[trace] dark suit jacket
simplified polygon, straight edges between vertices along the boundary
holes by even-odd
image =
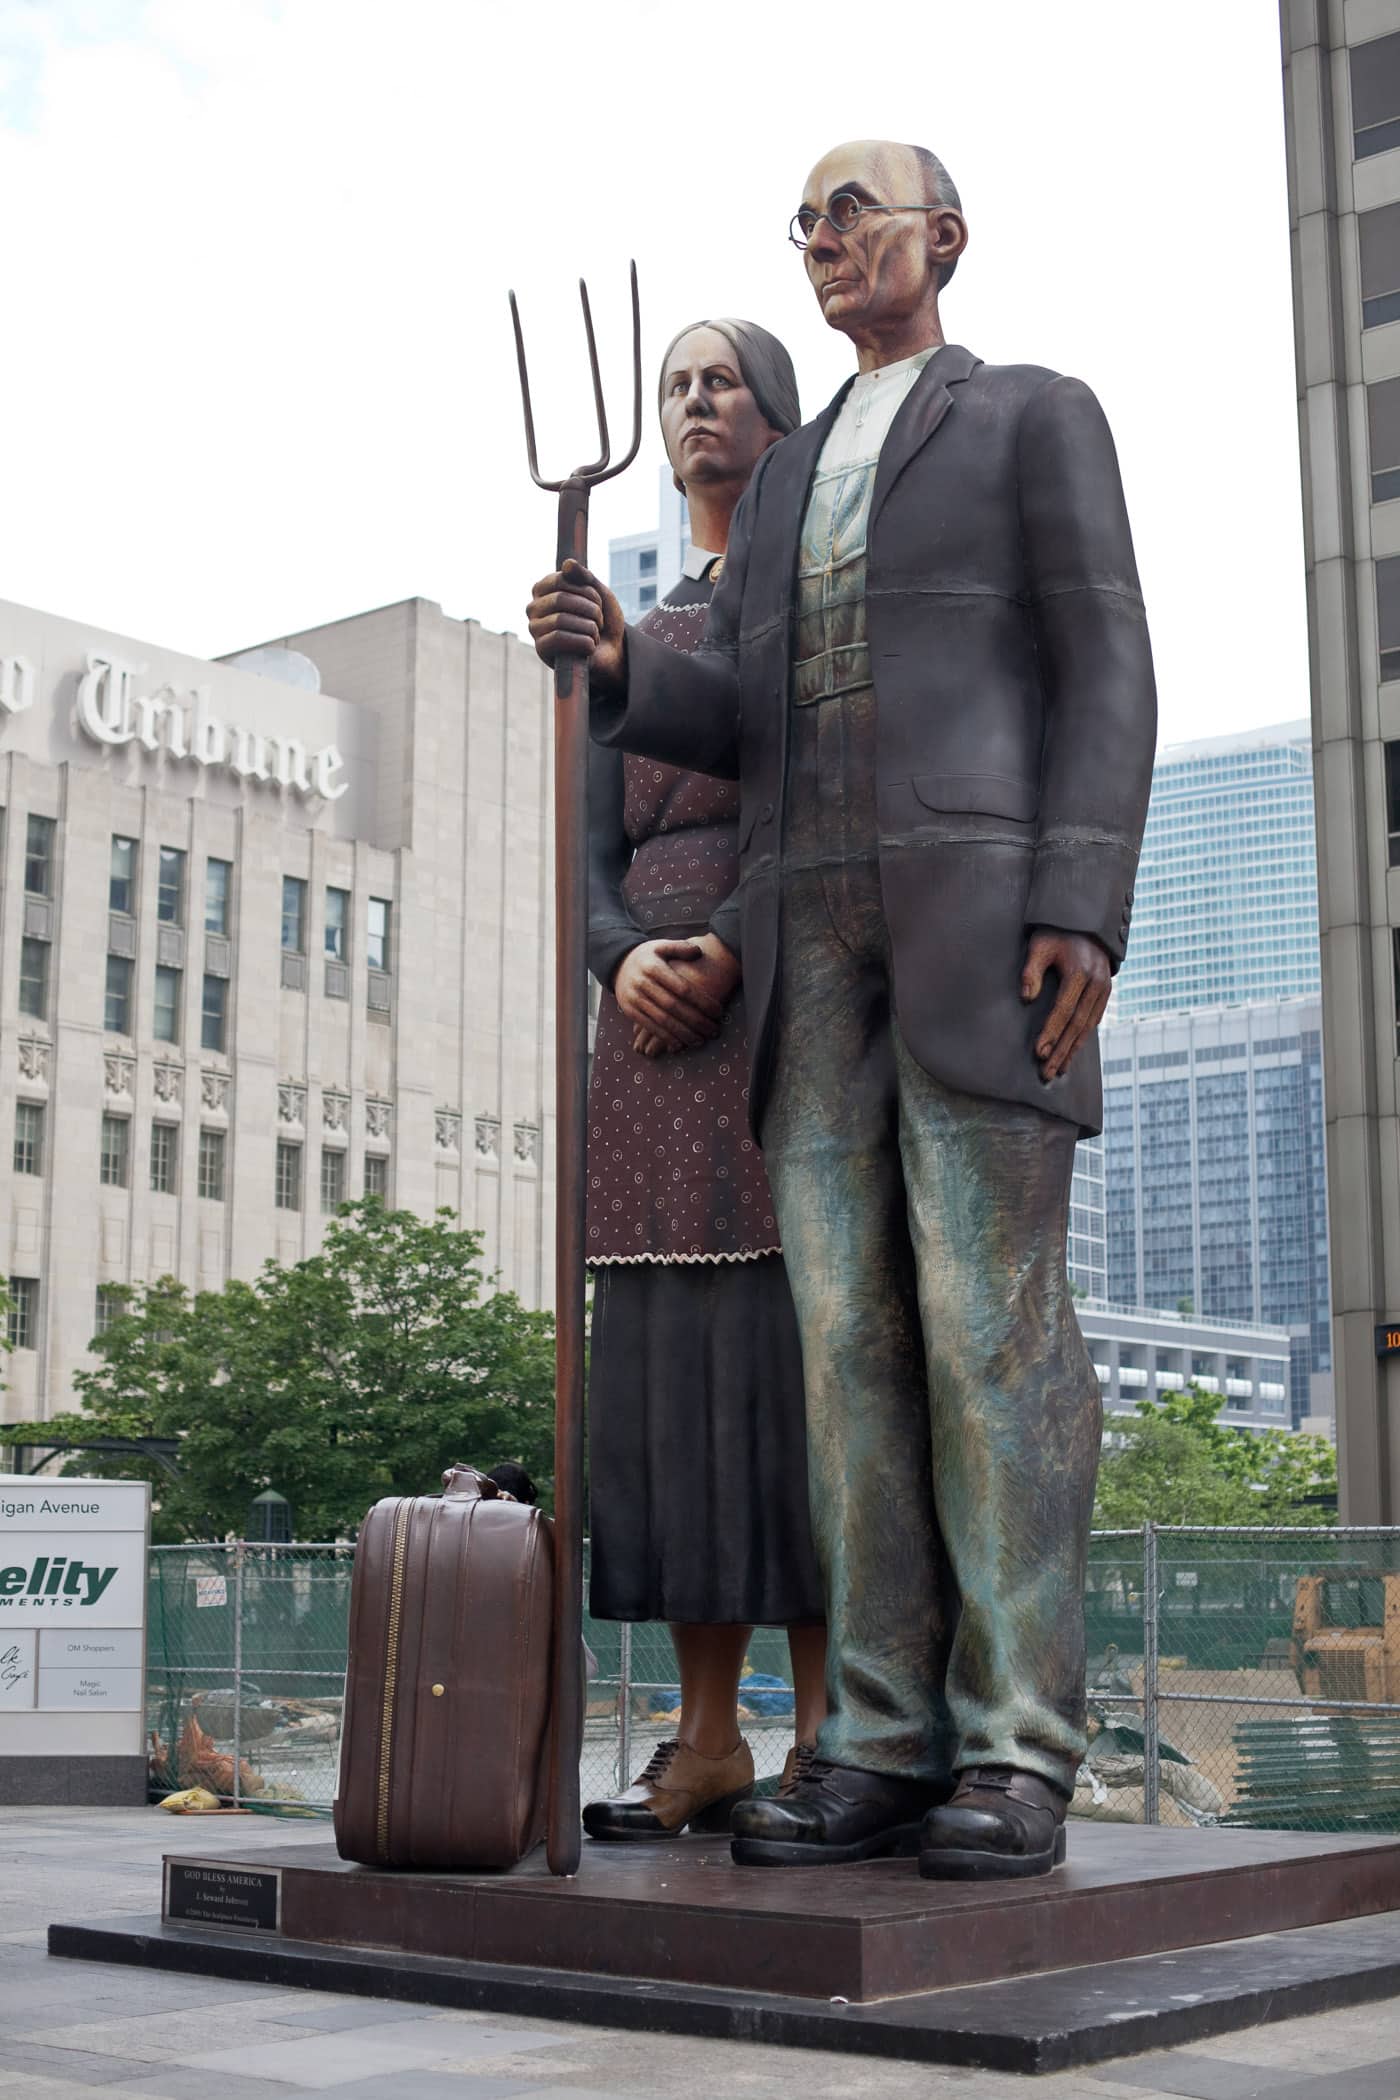
[[[1043,1083],[1032,1047],[1056,986],[1027,1008],[1018,994],[1028,928],[1042,924],[1096,936],[1117,966],[1124,955],[1155,746],[1155,689],[1142,601],[1113,442],[1096,397],[1080,382],[1033,366],[988,367],[964,349],[948,345],[930,360],[890,428],[876,474],[867,555],[867,624],[878,711],[877,784],[882,892],[891,936],[898,1021],[910,1051],[931,1074],[960,1091],[1040,1107],[1094,1131],[1102,1124],[1098,1049],[1090,1043],[1054,1083]],[[780,929],[780,873],[797,548],[810,478],[845,389],[824,413],[765,454],[737,511],[702,650],[685,658],[629,628],[625,695],[595,695],[592,732],[599,741],[741,781],[742,945],[753,1060],[751,1106],[757,1132],[772,1072]]]

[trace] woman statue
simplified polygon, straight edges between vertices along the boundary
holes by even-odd
[[[738,784],[592,746],[590,758],[590,964],[602,988],[589,1099],[587,1249],[594,1280],[590,1375],[591,1614],[596,1618],[670,1622],[681,1682],[680,1726],[623,1794],[585,1807],[584,1826],[594,1839],[639,1839],[727,1827],[730,1809],[753,1790],[754,1762],[736,1718],[740,1675],[754,1624],[787,1628],[795,1690],[797,1735],[782,1780],[793,1785],[825,1713],[823,1596],[809,1529],[803,1393],[798,1335],[766,1177],[747,1119],[748,1061],[738,942]],[[659,410],[668,457],[688,502],[692,543],[678,584],[641,625],[681,652],[697,648],[736,506],[761,455],[801,420],[789,354],[771,334],[747,321],[708,320],[681,331],[663,358]]]

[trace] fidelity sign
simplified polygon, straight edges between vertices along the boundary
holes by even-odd
[[[309,753],[303,741],[290,735],[260,733],[221,719],[211,708],[211,688],[197,685],[182,693],[167,683],[145,692],[138,688],[145,669],[105,651],[89,651],[77,691],[77,723],[82,732],[98,744],[113,747],[137,744],[147,751],[201,767],[227,770],[244,780],[274,784],[306,798],[338,799],[348,791],[343,755],[333,743]],[[36,680],[33,664],[21,655],[0,656],[0,713],[25,713],[34,706]]]
[[[15,1726],[17,1716],[76,1711],[117,1716],[138,1714],[142,1704],[148,1493],[144,1483],[24,1480],[0,1477],[0,1708],[9,1723],[0,1733],[0,1748],[21,1752],[31,1747]],[[127,1749],[127,1743],[102,1740],[66,1748]]]

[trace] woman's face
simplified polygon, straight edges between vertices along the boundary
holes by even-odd
[[[780,435],[767,424],[740,372],[735,351],[725,336],[710,328],[696,328],[680,338],[669,353],[662,389],[661,423],[668,456],[678,478],[686,488],[698,483],[734,480],[745,486],[762,454]]]

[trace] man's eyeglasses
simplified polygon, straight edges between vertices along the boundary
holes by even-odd
[[[826,219],[839,234],[853,229],[863,213],[874,212],[890,213],[912,211],[926,212],[937,208],[926,203],[907,206],[864,203],[850,191],[839,191],[830,198],[826,212],[818,212],[805,205],[796,213],[790,223],[788,238],[798,250],[805,250],[809,245],[821,220]]]

